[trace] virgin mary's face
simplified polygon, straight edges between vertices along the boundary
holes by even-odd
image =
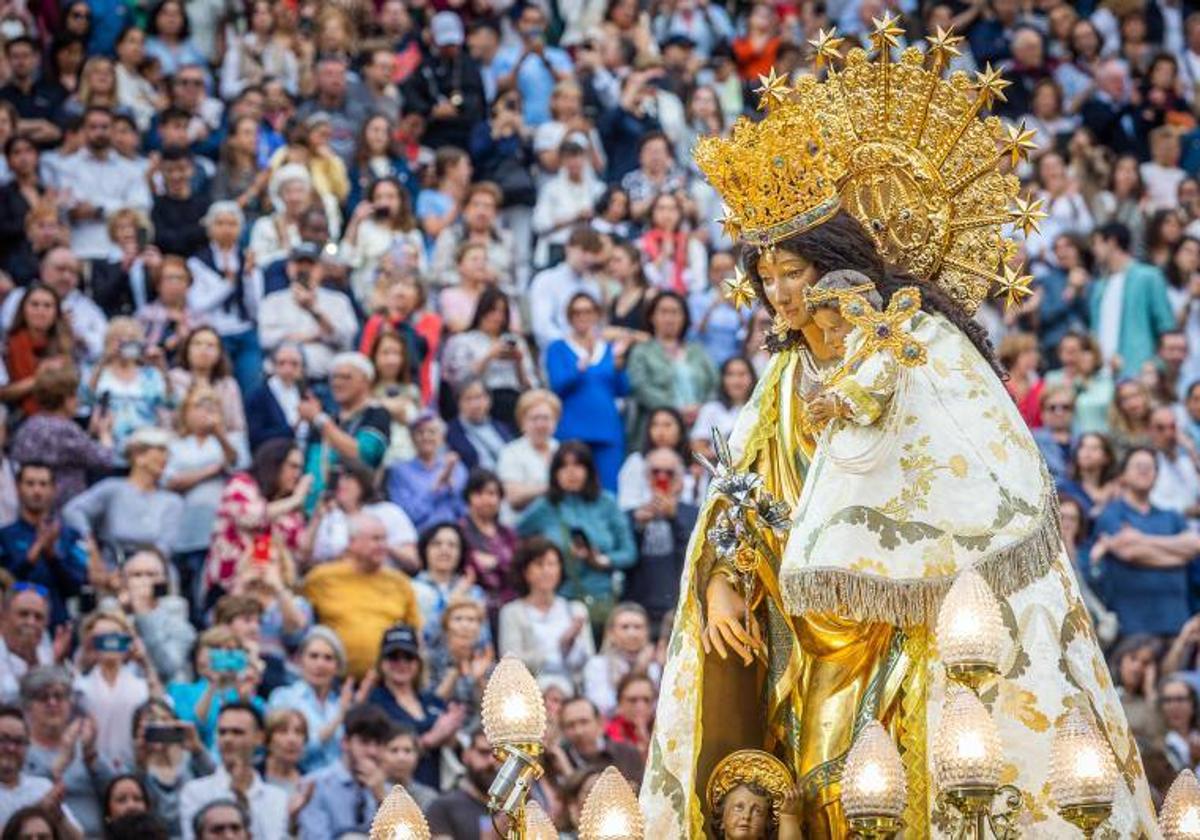
[[[818,279],[818,272],[814,265],[803,257],[781,249],[766,251],[759,260],[758,269],[767,299],[776,312],[784,317],[793,329],[800,329],[809,322],[810,316],[806,305],[804,293],[807,287]]]

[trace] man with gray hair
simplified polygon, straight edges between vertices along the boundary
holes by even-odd
[[[330,360],[330,390],[337,407],[336,418],[325,412],[319,399],[310,392],[303,396],[299,405],[299,416],[310,423],[312,430],[305,455],[306,471],[314,477],[314,490],[317,495],[328,487],[330,470],[337,464],[344,461],[360,463],[373,470],[379,467],[390,444],[391,418],[387,410],[373,402],[371,394],[374,378],[374,367],[365,355],[355,352],[339,353]]]
[[[421,617],[412,585],[407,575],[385,566],[387,555],[387,533],[383,522],[370,513],[359,513],[349,519],[350,540],[345,554],[338,560],[318,566],[309,573],[304,582],[304,594],[316,612],[319,622],[336,632],[346,649],[349,674],[359,680],[376,664],[382,638],[389,627],[399,622],[420,628]]]
[[[1083,126],[1091,131],[1097,145],[1109,147],[1118,155],[1132,153],[1144,159],[1147,155],[1142,153],[1144,132],[1140,130],[1138,113],[1131,101],[1132,84],[1125,63],[1118,59],[1108,59],[1101,64],[1095,74],[1095,92],[1081,107],[1080,114]]]
[[[298,344],[283,341],[274,351],[271,356],[270,374],[265,383],[250,392],[245,402],[245,414],[251,452],[268,440],[279,438],[291,439],[302,436],[299,430],[302,423],[306,423],[298,412],[304,389],[304,356]]]

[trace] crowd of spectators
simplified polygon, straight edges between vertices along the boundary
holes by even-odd
[[[995,105],[1000,117],[1035,129],[1041,148],[1016,172],[1050,215],[1020,247],[1035,277],[1035,293],[1014,312],[989,303],[979,313],[1010,373],[1007,383],[1059,486],[1063,533],[1157,794],[1200,754],[1200,4],[1179,0],[718,3],[714,0],[158,0],[0,0],[0,828],[3,838],[334,838],[362,834],[391,784],[406,786],[440,840],[490,837],[483,799],[498,766],[479,725],[482,691],[498,656],[517,655],[537,677],[547,705],[546,775],[534,792],[569,838],[598,771],[610,763],[639,785],[686,547],[707,484],[692,455],[710,452],[713,428],[728,434],[766,364],[767,313],[736,311],[720,293],[739,256],[719,224],[720,201],[691,163],[692,143],[754,113],[759,74],[806,72],[810,37],[833,24],[854,48],[886,11],[902,15],[906,47],[951,24],[965,36],[951,70],[1001,67],[1012,84]]]

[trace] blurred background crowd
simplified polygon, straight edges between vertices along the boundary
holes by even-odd
[[[1156,792],[1200,759],[1200,66],[1200,4],[1187,0],[722,3],[704,0],[0,0],[0,575],[0,832],[9,838],[332,838],[362,835],[389,786],[402,783],[424,809],[436,838],[491,837],[483,799],[497,766],[479,726],[481,691],[498,656],[517,655],[539,679],[550,720],[538,799],[573,838],[582,799],[606,764],[640,783],[687,541],[707,484],[692,455],[710,452],[711,429],[729,432],[765,364],[766,312],[738,312],[720,294],[739,257],[717,221],[721,204],[690,163],[691,144],[754,112],[759,74],[808,72],[809,39],[833,24],[853,48],[885,12],[901,15],[907,47],[950,25],[964,36],[952,71],[1001,67],[1011,82],[996,112],[1035,130],[1041,148],[1017,173],[1050,215],[1022,246],[1036,291],[1018,310],[979,312],[1010,374],[1008,385],[1059,484],[1063,531]]]

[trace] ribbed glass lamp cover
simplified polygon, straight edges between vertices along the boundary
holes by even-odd
[[[498,664],[487,683],[482,704],[482,716],[485,733],[493,747],[520,744],[541,744],[547,724],[544,702],[535,680],[521,660],[507,655]]]
[[[1113,802],[1117,777],[1116,763],[1108,744],[1099,734],[1089,717],[1078,709],[1072,709],[1063,723],[1057,730],[1051,747],[1050,764],[1050,778],[1051,796],[1059,807]]]
[[[1200,836],[1200,783],[1190,769],[1185,769],[1178,775],[1168,791],[1159,815],[1159,827],[1165,840],[1197,840]]]
[[[1005,632],[998,603],[991,589],[979,573],[969,568],[959,576],[947,593],[939,610],[936,628],[937,643],[943,662],[949,666],[985,663],[993,669],[998,668]]]
[[[955,683],[949,683],[938,729],[934,736],[934,753],[937,781],[941,789],[971,787],[998,787],[1001,778],[1003,754],[998,730],[987,710],[973,692]]]
[[[637,799],[630,785],[615,767],[609,766],[596,781],[584,804],[581,814],[579,840],[642,840],[644,833],[644,822]]]
[[[878,816],[901,817],[905,807],[907,796],[906,779],[900,754],[888,733],[878,721],[871,721],[857,736],[846,758],[842,780],[841,800],[847,817]]]
[[[530,800],[525,807],[525,840],[558,840],[559,833],[546,813],[536,801]]]
[[[381,804],[373,819],[369,835],[371,840],[430,840],[431,833],[424,816],[418,805],[401,785],[396,785]]]

